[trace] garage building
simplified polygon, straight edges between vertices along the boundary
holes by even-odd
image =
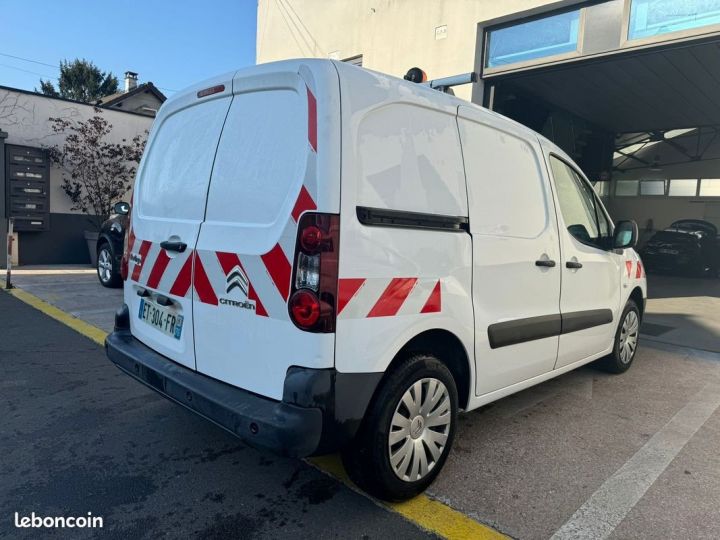
[[[479,83],[456,88],[456,94],[509,116],[545,135],[572,155],[595,184],[615,219],[636,219],[644,239],[680,218],[704,219],[720,226],[720,91],[720,0],[643,0],[571,1],[513,0],[498,2],[487,0],[360,0],[328,2],[317,0],[260,0],[258,8],[257,59],[259,63],[293,57],[325,57],[349,61],[367,68],[401,76],[412,66],[422,67],[431,79],[473,71],[479,74]]]

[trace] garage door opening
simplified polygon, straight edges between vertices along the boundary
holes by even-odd
[[[641,232],[640,250],[652,272],[649,277],[651,299],[644,333],[652,339],[720,351],[720,182],[720,52],[720,0],[612,0],[603,2],[581,2],[562,9],[481,25],[477,61],[482,77],[481,94],[474,97],[484,105],[514,119],[545,135],[571,155],[594,183],[615,220],[630,219],[637,221]]]

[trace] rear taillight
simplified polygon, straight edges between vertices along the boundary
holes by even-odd
[[[128,214],[128,221],[126,229],[124,235],[123,252],[121,260],[120,271],[121,277],[123,281],[126,281],[129,273],[129,251],[130,247],[129,242],[129,237],[131,233],[132,229],[132,204],[130,207]]]
[[[296,324],[305,330],[311,328],[318,322],[321,313],[320,302],[317,295],[311,291],[306,289],[300,289],[294,293],[290,299],[289,305],[291,313]]]
[[[338,276],[339,221],[339,214],[304,213],[299,222],[294,258],[291,293],[288,303],[290,318],[300,329],[311,332],[326,333],[335,331],[335,312]]]

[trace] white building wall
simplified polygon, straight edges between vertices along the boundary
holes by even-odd
[[[149,131],[154,118],[103,109],[97,109],[93,106],[0,88],[0,129],[8,133],[6,144],[39,147],[46,147],[62,143],[63,136],[53,133],[48,118],[55,117],[84,121],[98,113],[113,125],[113,131],[107,140],[114,142],[130,141],[135,135]],[[75,213],[70,210],[71,203],[61,188],[62,178],[62,171],[53,166],[50,172],[50,213]]]
[[[309,57],[346,59],[358,55],[363,55],[363,67],[401,77],[412,67],[422,67],[431,79],[475,71],[478,24],[520,12],[559,7],[577,2],[565,0],[258,0],[257,51],[257,62],[261,63],[290,58]],[[456,95],[470,100],[472,89],[468,86],[455,88]]]
[[[634,196],[614,196],[615,183],[620,180],[646,180],[659,179],[663,180],[680,179],[720,178],[720,159],[709,159],[681,164],[663,166],[659,172],[648,169],[636,169],[622,173],[615,173],[611,189],[613,193],[608,200],[608,208],[614,219],[635,219],[642,230],[651,219],[654,229],[659,230],[667,227],[673,222],[680,219],[703,219],[714,223],[720,228],[720,198],[716,197]]]

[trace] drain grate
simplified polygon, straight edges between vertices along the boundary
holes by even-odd
[[[648,323],[643,323],[640,330],[641,334],[644,334],[657,337],[675,329],[674,327],[667,326],[658,324]]]

